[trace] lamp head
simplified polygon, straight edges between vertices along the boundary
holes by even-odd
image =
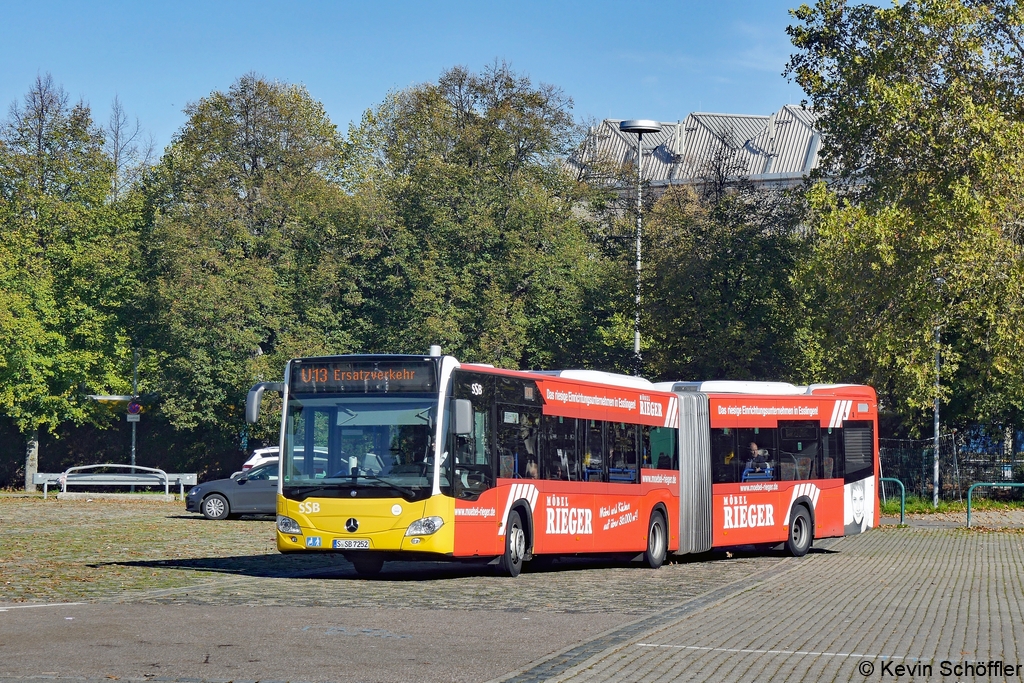
[[[619,130],[623,132],[643,134],[644,133],[656,133],[662,130],[660,122],[652,120],[625,120],[620,122],[619,126]]]

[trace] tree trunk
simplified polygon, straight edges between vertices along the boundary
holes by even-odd
[[[38,469],[39,433],[37,428],[29,436],[26,450],[25,473],[25,492],[33,492],[37,491],[37,486],[33,483],[33,479]]]

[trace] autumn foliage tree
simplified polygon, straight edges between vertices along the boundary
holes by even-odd
[[[113,201],[110,195],[113,167],[103,151],[104,132],[93,123],[89,107],[83,103],[71,104],[66,93],[48,75],[39,77],[22,102],[14,105],[0,130],[0,409],[12,419],[28,443],[25,476],[28,489],[37,458],[39,429],[52,429],[64,422],[83,423],[96,417],[86,395],[124,386],[123,371],[129,346],[128,335],[121,323],[122,308],[136,281],[132,254],[135,244],[131,204]]]
[[[1021,7],[1011,1],[917,0],[885,8],[823,0],[795,11],[797,23],[788,30],[797,49],[787,70],[807,92],[823,134],[822,175],[829,182],[810,191],[812,250],[799,279],[811,305],[810,363],[817,376],[874,383],[886,403],[913,425],[931,405],[935,394],[934,329],[941,328],[944,365],[940,392],[953,422],[1016,420],[1024,407],[1024,305],[1020,220],[1024,183],[1024,112],[1019,95],[1024,84]]]

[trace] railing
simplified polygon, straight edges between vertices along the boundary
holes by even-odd
[[[891,482],[899,485],[901,492],[901,503],[900,524],[905,525],[905,501],[906,497],[904,484],[899,479],[886,477],[882,477],[879,482]],[[968,503],[968,512],[969,510],[969,501]]]
[[[43,485],[44,498],[47,497],[49,486],[60,485],[61,491],[66,493],[69,485],[82,486],[86,485],[99,486],[163,486],[165,495],[169,494],[169,486],[175,482],[179,487],[179,493],[184,497],[184,485],[196,485],[197,475],[194,473],[168,473],[161,469],[125,464],[108,463],[104,464],[70,467],[64,473],[36,473],[33,478],[33,483]],[[108,472],[87,472],[101,468],[131,469],[131,472],[112,473]]]
[[[980,482],[974,484],[969,487],[967,495],[967,528],[971,527],[972,494],[974,489],[978,487],[994,487],[1017,488],[1024,488],[1024,483],[992,482]]]

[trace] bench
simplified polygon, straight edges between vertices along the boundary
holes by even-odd
[[[48,497],[48,487],[60,485],[62,493],[67,493],[67,486],[163,486],[167,496],[171,485],[178,485],[180,497],[184,500],[184,487],[197,485],[197,473],[167,473],[161,469],[121,464],[108,463],[103,464],[72,467],[61,473],[34,473],[33,484],[43,485],[44,499]],[[102,468],[113,468],[131,470],[127,472],[96,472],[88,471]]]

